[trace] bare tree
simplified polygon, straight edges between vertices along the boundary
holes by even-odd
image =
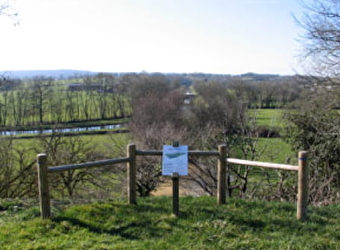
[[[33,151],[29,148],[21,149],[17,146],[14,146],[14,142],[12,138],[8,138],[0,140],[0,197],[2,198],[33,197],[37,195],[36,177],[35,164],[35,160],[30,157]]]
[[[93,145],[90,140],[85,139],[80,136],[65,137],[57,133],[52,133],[52,135],[47,137],[43,136],[39,139],[40,146],[35,148],[37,153],[44,152],[48,154],[48,165],[53,166],[80,163],[94,161],[104,157],[96,152]],[[90,184],[99,187],[101,179],[100,170],[93,168],[95,169],[73,170],[69,170],[51,174],[50,179],[51,185],[55,191],[54,194],[62,194],[66,193],[69,197],[73,197],[79,194],[80,188]]]
[[[298,21],[304,32],[301,41],[303,49],[302,58],[309,64],[312,77],[302,77],[299,79],[306,88],[306,95],[296,111],[286,114],[288,122],[286,128],[286,137],[295,150],[308,150],[310,161],[310,201],[316,203],[339,203],[339,150],[340,146],[339,141],[339,122],[340,118],[339,113],[334,110],[339,107],[339,85],[340,65],[340,1],[336,0],[316,0],[309,2],[304,2],[305,13]],[[288,191],[286,195],[289,196]]]
[[[196,97],[190,106],[184,106],[184,95],[178,90],[173,90],[167,84],[165,88],[160,88],[161,84],[157,84],[144,82],[136,84],[138,93],[134,98],[133,113],[129,125],[132,138],[140,147],[150,149],[161,149],[163,144],[170,144],[175,140],[188,145],[193,149],[204,150],[215,150],[218,144],[227,144],[230,153],[232,147],[237,146],[247,159],[256,159],[256,144],[252,139],[254,132],[250,131],[246,111],[246,105],[228,90],[225,84],[213,82],[200,82],[195,85]],[[190,157],[189,179],[209,195],[215,195],[217,186],[217,177],[216,159],[209,159],[197,157]],[[160,179],[160,162],[152,158],[142,159],[138,162],[138,190],[141,196],[147,195],[156,188]],[[230,184],[230,194],[237,189],[244,194],[247,190],[248,178],[251,168],[237,168],[233,173],[233,178],[229,178]]]
[[[45,118],[50,115],[49,113],[48,102],[50,101],[53,91],[53,89],[54,79],[41,76],[32,79],[28,88],[27,89],[30,94],[32,117],[34,123],[35,121],[35,117],[33,116],[37,116],[38,122],[39,124],[43,124],[45,122]]]
[[[319,73],[320,75],[327,76],[339,76],[340,72],[340,6],[340,2],[335,0],[315,0],[310,3],[303,2],[302,4],[305,9],[305,12],[302,18],[296,18],[298,24],[302,27],[304,32],[301,41],[303,48],[302,59],[311,64],[307,66],[312,66],[313,74]]]
[[[256,141],[257,142],[255,122],[251,123],[246,112],[246,106],[242,100],[229,91],[226,85],[214,82],[200,82],[195,85],[195,89],[199,96],[196,99],[194,104],[191,108],[188,124],[190,133],[187,138],[194,147],[201,149],[215,150],[217,145],[222,144],[226,144],[228,153],[228,156],[233,155],[237,152],[241,152],[240,157],[244,159],[255,160],[259,157]],[[195,157],[191,157],[190,160],[191,165],[189,173],[190,180],[194,182],[210,195],[215,195],[217,186],[217,173],[216,162],[209,159]],[[227,180],[229,184],[229,193],[230,197],[236,190],[244,197],[248,187],[248,177],[252,169],[249,167],[238,167],[230,166],[231,170]]]
[[[11,2],[10,4],[10,0],[1,0],[0,3],[0,16],[10,17],[9,18],[13,20],[14,25],[18,25],[19,23],[18,16],[18,12],[13,8]]]
[[[140,148],[155,149],[161,149],[163,144],[171,144],[173,140],[177,140],[181,141],[185,135],[185,128],[181,127],[183,99],[179,92],[175,91],[167,94],[161,93],[157,93],[152,91],[147,94],[143,93],[142,96],[137,97],[134,101],[134,110],[130,121],[129,126],[133,140]],[[155,189],[156,189],[160,181],[161,165],[159,160],[152,157],[146,157],[138,159],[137,168],[137,190],[141,196],[147,196]]]

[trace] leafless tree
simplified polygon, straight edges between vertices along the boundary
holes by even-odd
[[[190,138],[189,136],[190,144],[200,149],[216,150],[217,145],[224,144],[227,146],[228,156],[238,154],[242,159],[256,160],[260,156],[260,152],[257,147],[256,124],[249,119],[246,110],[246,106],[243,102],[242,99],[230,92],[227,86],[220,83],[212,82],[202,82],[195,85],[195,89],[199,96],[197,98],[194,105],[191,109],[189,124]],[[190,157],[191,164],[189,174],[190,180],[197,184],[207,193],[211,195],[215,195],[217,186],[217,175],[216,160],[194,157]],[[229,193],[230,197],[236,190],[241,196],[245,196],[248,188],[248,177],[252,169],[251,167],[238,167],[230,166],[230,174],[228,178]]]
[[[135,92],[132,116],[129,125],[132,138],[139,148],[154,149],[161,149],[163,144],[170,144],[175,141],[188,145],[193,149],[202,150],[215,150],[219,144],[227,144],[229,153],[234,146],[241,150],[245,157],[253,160],[256,156],[256,144],[252,139],[255,131],[250,131],[246,111],[246,105],[227,89],[225,84],[205,81],[197,83],[194,87],[197,96],[190,105],[185,106],[183,93],[166,85],[166,88],[160,88],[161,84],[138,83],[138,96]],[[189,175],[187,179],[210,195],[215,195],[217,184],[217,169],[216,159],[210,159],[199,157],[190,157]],[[160,175],[160,162],[150,158],[151,159],[141,159],[138,164],[138,190],[141,195],[147,195],[157,187]],[[242,193],[247,192],[247,181],[251,168],[234,168],[233,177],[229,179],[230,194],[237,189]]]
[[[33,197],[37,195],[37,188],[36,175],[35,160],[30,157],[33,151],[29,148],[21,149],[17,146],[14,146],[14,142],[12,138],[8,138],[0,140],[0,198],[12,198]]]
[[[313,74],[319,74],[323,76],[339,76],[340,72],[340,1],[336,0],[315,0],[308,3],[302,1],[302,6],[304,7],[305,11],[304,15],[300,18],[295,18],[303,30],[303,34],[300,41],[301,41],[303,49],[302,55],[303,61],[310,64],[306,66],[312,66]]]
[[[36,153],[45,152],[48,156],[48,165],[50,166],[65,165],[95,161],[103,158],[104,156],[98,153],[94,150],[95,146],[90,141],[79,136],[66,137],[56,133],[52,133],[52,135],[47,137],[42,136],[39,141],[39,146],[35,148]],[[93,168],[95,169],[75,170],[69,170],[56,173],[50,174],[50,181],[54,196],[55,195],[65,194],[71,197],[82,195],[78,192],[87,185],[91,184],[100,188],[101,179],[100,170]]]
[[[10,17],[9,18],[13,20],[14,25],[18,25],[19,23],[18,16],[18,12],[13,8],[11,3],[10,0],[1,0],[0,3],[0,16]]]
[[[175,140],[181,141],[185,135],[185,129],[181,125],[182,115],[183,97],[179,92],[175,91],[167,93],[168,94],[163,93],[164,89],[159,89],[161,92],[155,92],[155,89],[151,89],[146,93],[141,91],[141,96],[135,97],[133,114],[129,123],[129,127],[133,140],[139,148],[154,149],[162,149],[162,145],[166,144],[170,144]],[[137,165],[137,190],[141,196],[146,196],[157,187],[160,181],[161,166],[160,161],[152,157],[146,157],[144,158],[139,158]]]

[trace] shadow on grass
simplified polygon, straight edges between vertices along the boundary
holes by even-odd
[[[148,221],[138,222],[132,222],[124,226],[121,226],[117,228],[105,229],[101,227],[95,226],[78,219],[74,218],[63,217],[60,217],[52,219],[55,222],[60,223],[64,221],[66,221],[72,224],[72,225],[87,229],[88,230],[93,233],[100,234],[107,234],[115,236],[119,236],[126,239],[133,240],[138,240],[142,238],[138,236],[137,230],[138,232],[138,228],[142,228],[145,230],[149,231],[149,235],[155,237],[161,237],[161,232],[156,228],[151,226],[149,222]]]
[[[228,199],[226,204],[221,206],[212,206],[201,209],[200,215],[193,215],[193,213],[197,213],[197,211],[192,211],[188,210],[182,213],[188,219],[193,216],[206,220],[223,220],[245,230],[255,231],[270,230],[276,230],[289,231],[292,227],[297,228],[301,227],[301,223],[296,220],[295,214],[296,208],[291,204],[275,202],[254,201],[237,199],[236,197],[231,199]]]
[[[71,212],[71,215],[60,215],[52,218],[52,221],[61,224],[66,221],[72,225],[86,229],[93,233],[114,235],[131,240],[138,240],[147,237],[158,238],[162,237],[169,232],[172,225],[177,222],[169,215],[167,207],[155,206],[151,204],[131,205],[113,204],[109,207],[100,207],[100,204],[94,204],[93,207],[94,211],[91,210],[87,212],[83,211],[81,215],[78,215]]]
[[[62,214],[51,220],[60,224],[65,221],[75,226],[85,228],[91,232],[101,234],[116,235],[129,240],[136,240],[150,238],[158,239],[170,234],[173,230],[196,231],[193,225],[200,223],[207,226],[206,230],[215,230],[213,223],[217,221],[225,221],[226,223],[216,226],[221,226],[221,230],[227,230],[225,225],[233,225],[241,231],[262,232],[260,233],[273,232],[282,233],[285,237],[293,233],[299,235],[315,233],[322,229],[325,226],[337,223],[340,216],[338,207],[331,210],[322,208],[310,207],[308,212],[310,216],[306,222],[301,222],[296,219],[296,208],[294,204],[275,202],[254,201],[234,199],[229,199],[226,205],[219,206],[210,198],[196,198],[198,199],[186,198],[182,199],[180,203],[180,217],[177,218],[171,217],[172,207],[171,199],[165,198],[150,198],[141,201],[139,205],[116,204],[112,203],[101,208],[101,204],[95,204],[87,210],[80,210],[82,214],[78,215],[79,210],[70,211],[69,215]]]

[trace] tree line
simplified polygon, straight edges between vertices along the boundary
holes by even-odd
[[[26,125],[80,120],[103,119],[129,115],[129,130],[128,139],[123,143],[113,137],[108,136],[110,152],[101,152],[92,144],[79,136],[67,138],[54,133],[49,137],[41,137],[37,143],[29,148],[16,148],[12,139],[0,141],[3,149],[0,177],[1,181],[0,192],[1,197],[33,197],[37,194],[33,154],[47,152],[50,166],[112,158],[112,151],[118,157],[126,154],[126,141],[134,141],[138,148],[161,150],[163,144],[171,144],[174,140],[198,150],[215,150],[218,144],[227,144],[228,157],[257,160],[262,156],[265,146],[259,146],[260,133],[256,121],[256,112],[248,113],[249,108],[270,107],[262,103],[266,96],[271,96],[270,100],[278,107],[295,108],[286,117],[290,123],[286,130],[285,139],[291,142],[295,150],[305,149],[311,150],[310,145],[299,141],[310,136],[310,131],[302,138],[300,129],[309,129],[311,122],[307,120],[299,125],[297,120],[301,113],[297,113],[304,105],[313,92],[320,97],[321,89],[305,87],[306,78],[295,78],[297,82],[292,81],[277,83],[267,81],[253,82],[246,79],[231,78],[219,79],[196,79],[189,84],[183,84],[181,79],[161,74],[127,74],[120,77],[102,74],[92,77],[83,77],[81,84],[64,86],[65,84],[52,79],[39,77],[23,82],[18,82],[11,85],[2,84],[2,94],[1,121],[7,125],[14,109],[17,113],[22,112],[23,117],[16,119]],[[256,172],[252,167],[236,167],[231,168],[228,178],[228,195],[241,197],[294,200],[296,192],[295,176],[278,171],[271,177],[266,170],[260,173]],[[90,186],[106,190],[111,184],[120,181],[124,168],[113,171],[109,168],[102,170],[86,170],[68,171],[51,175],[51,181],[55,195],[63,194],[72,197],[83,197]],[[200,188],[206,194],[215,195],[217,186],[216,162],[212,159],[206,159],[191,157],[187,182]],[[153,157],[141,157],[138,162],[137,191],[142,196],[146,196],[156,189],[162,181],[160,160]],[[320,179],[320,165],[316,165],[312,171],[314,180],[318,183]],[[326,165],[328,180],[338,175]],[[189,102],[185,102],[188,90],[192,97]],[[256,173],[255,182],[250,180],[251,173]],[[321,189],[312,189],[314,197]],[[23,114],[30,110],[31,118]],[[10,99],[21,94],[23,98]],[[324,199],[324,195],[319,195],[317,200]],[[277,93],[285,89],[290,92]],[[315,142],[321,140],[309,140],[308,143]],[[335,150],[332,145],[326,149]],[[317,105],[324,108],[328,105]],[[98,177],[104,173],[104,178]]]
[[[254,92],[249,91],[254,89],[242,79],[220,79],[194,78],[189,85],[188,80],[175,76],[141,73],[143,74],[126,74],[120,77],[104,74],[83,78],[72,86],[49,78],[39,77],[21,82],[12,82],[12,84],[2,84],[1,113],[1,123],[7,126],[15,121],[13,125],[25,125],[66,122],[78,120],[105,119],[125,116],[129,116],[129,141],[134,141],[139,148],[160,149],[165,144],[171,144],[175,139],[196,149],[205,150],[215,150],[218,144],[227,144],[231,155],[246,159],[257,160],[261,154],[256,148],[258,137],[257,127],[247,111],[252,102],[248,99]],[[33,176],[34,171],[32,163],[34,159],[28,154],[44,152],[49,153],[49,166],[113,157],[111,153],[107,155],[103,152],[99,152],[80,137],[64,138],[56,133],[49,137],[43,137],[30,149],[15,149],[13,140],[1,141],[6,151],[2,156],[3,163],[0,173],[3,191],[1,197],[34,196],[34,178],[25,178],[29,175]],[[216,192],[216,164],[211,160],[190,158],[191,169],[189,179],[207,193],[213,196]],[[76,190],[90,181],[99,187],[104,181],[94,182],[93,171],[80,170],[56,174],[53,178],[54,190],[73,196],[80,194]],[[151,157],[139,160],[138,175],[138,193],[143,196],[148,195],[157,188],[161,180],[159,160]],[[247,196],[248,180],[251,169],[237,168],[229,180],[229,193]],[[110,151],[125,154],[125,146],[111,137],[116,148]],[[191,91],[193,98],[189,103],[185,103],[186,91]],[[23,192],[18,194],[18,189]]]
[[[120,76],[115,76],[111,74],[98,74],[94,76],[85,76],[66,81],[40,76],[24,80],[17,80],[2,78],[0,82],[0,126],[25,126],[41,124],[54,124],[78,121],[103,120],[131,116],[133,99],[138,92],[137,88],[132,85],[137,85],[141,82],[153,79],[163,79],[168,83],[182,88],[184,92],[190,86],[196,83],[207,81],[224,85],[241,101],[253,108],[283,108],[299,98],[299,87],[293,77],[280,77],[262,81],[257,81],[236,77],[207,75],[190,75],[186,76],[180,75],[145,74],[127,74]],[[149,88],[158,88],[156,84]]]
[[[115,80],[114,76],[100,74],[95,77],[83,77],[77,85],[83,85],[82,89],[72,89],[73,84],[67,83],[50,78],[42,77],[37,77],[21,82],[13,80],[2,80],[0,87],[0,126],[22,126],[42,124],[54,124],[78,121],[101,120],[127,116],[131,113],[130,103],[125,93],[120,90]]]

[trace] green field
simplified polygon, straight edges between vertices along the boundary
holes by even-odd
[[[293,152],[290,145],[285,142],[280,138],[258,138],[258,149],[264,151],[258,161],[272,162],[275,163],[286,163],[288,158],[292,160],[291,164],[297,163],[297,152]],[[99,151],[105,151],[110,155],[110,150],[112,150],[112,155],[114,158],[116,152],[115,147],[118,142],[121,147],[125,147],[128,143],[133,142],[128,139],[129,135],[126,133],[122,133],[120,134],[115,134],[111,135],[107,134],[101,135],[86,135],[82,136],[83,139],[92,143],[94,148]],[[31,148],[38,144],[38,139],[31,138],[33,139],[26,139],[14,140],[16,147],[21,148]]]
[[[279,127],[282,128],[284,124],[284,122],[282,118],[282,114],[286,111],[282,109],[258,109],[256,110],[249,110],[249,116],[251,117],[255,117],[256,119],[256,123],[259,127],[260,126]]]
[[[258,149],[260,150],[264,150],[259,160],[262,161],[266,162],[281,163],[288,163],[289,160],[290,164],[297,164],[297,162],[298,152],[294,152],[289,144],[284,141],[280,138],[259,138],[258,143]]]
[[[296,220],[296,208],[294,204],[233,199],[228,200],[226,205],[217,206],[214,197],[180,197],[180,218],[171,216],[172,206],[171,197],[139,198],[137,206],[129,205],[122,201],[66,206],[53,209],[53,219],[41,220],[37,207],[27,208],[19,202],[15,203],[1,202],[0,225],[1,229],[0,240],[2,249],[23,249],[28,250],[59,249],[103,249],[156,249],[238,249],[339,249],[340,211],[339,206],[315,207],[309,207],[309,218],[307,222],[300,222]]]
[[[81,138],[86,143],[90,143],[92,148],[93,148],[97,151],[101,152],[105,152],[109,155],[112,155],[112,158],[117,157],[117,152],[114,147],[118,144],[122,144],[125,148],[129,141],[127,133],[119,133],[117,134],[110,134],[88,135],[82,135]],[[24,149],[39,148],[40,140],[39,138],[30,138],[28,139],[16,139],[13,141],[16,148],[20,149]],[[37,156],[36,155],[32,155],[32,158]],[[44,152],[39,152],[42,153]]]

